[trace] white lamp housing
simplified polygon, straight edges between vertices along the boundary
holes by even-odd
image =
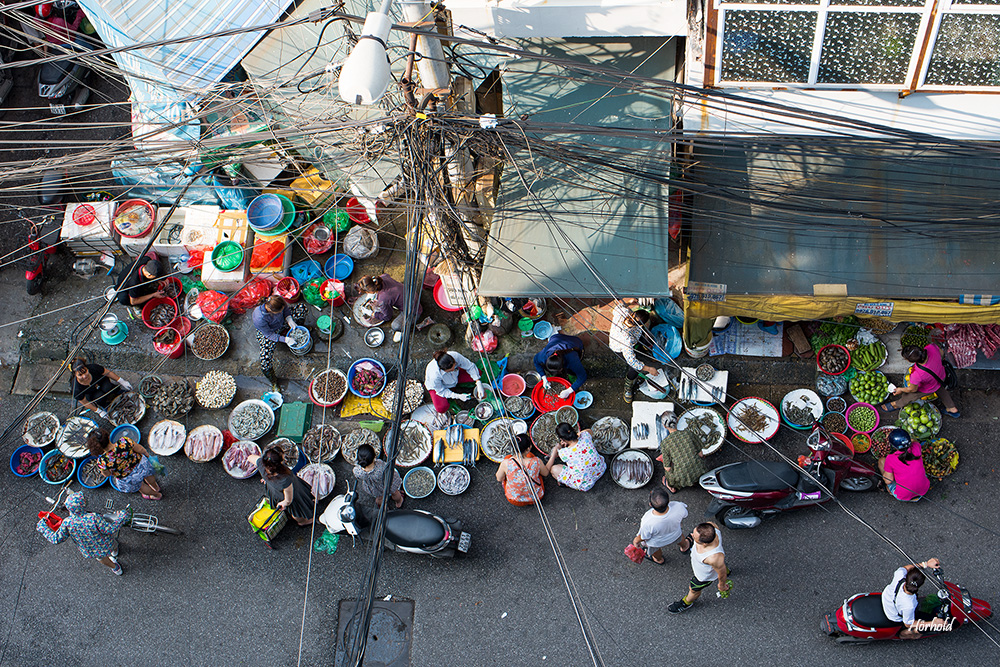
[[[342,67],[339,79],[339,93],[342,99],[351,104],[372,105],[378,102],[387,89],[391,78],[385,43],[393,22],[385,13],[371,12],[367,16],[358,42]]]

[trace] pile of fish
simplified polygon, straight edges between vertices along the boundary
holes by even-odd
[[[408,473],[404,479],[404,490],[406,494],[413,498],[422,498],[427,496],[434,490],[436,483],[435,477],[433,472],[427,468],[421,467],[414,469]]]
[[[497,461],[502,460],[505,456],[514,454],[515,449],[516,435],[512,422],[508,420],[502,420],[493,427],[489,436],[485,444],[485,452],[491,460]]]
[[[785,404],[784,409],[785,417],[794,424],[802,426],[811,425],[815,419],[815,415],[812,408],[807,406],[793,405]]]
[[[633,426],[632,431],[633,438],[637,441],[643,441],[649,439],[651,431],[649,423],[640,423]]]
[[[111,422],[117,426],[123,424],[135,424],[141,419],[145,412],[145,401],[136,391],[128,391],[118,396],[108,408],[108,417]]]
[[[579,415],[575,408],[571,406],[563,406],[556,411],[556,419],[557,423],[566,423],[574,426],[578,423]]]
[[[337,402],[343,398],[347,390],[346,377],[342,372],[337,369],[330,369],[323,372],[316,377],[312,385],[312,390],[314,397],[318,402],[329,404]]]
[[[95,458],[90,458],[82,464],[79,476],[84,485],[91,487],[96,487],[105,479],[105,475],[98,469],[98,460]]]
[[[521,419],[525,419],[531,416],[534,411],[534,407],[529,397],[523,396],[513,396],[504,398],[504,405],[510,417]]]
[[[192,346],[194,353],[198,358],[209,361],[214,360],[221,356],[227,350],[229,343],[229,334],[223,326],[215,324],[201,326],[194,335]]]
[[[50,444],[57,437],[60,425],[58,418],[50,412],[38,412],[33,415],[25,422],[22,433],[23,441],[30,446],[40,447],[44,447]]]
[[[616,417],[604,417],[595,422],[591,429],[592,438],[596,448],[601,454],[608,455],[615,454],[625,447],[629,440],[629,430],[625,422]]]
[[[690,416],[685,419],[684,430],[690,432],[699,442],[703,449],[718,444],[722,433],[719,423],[719,418],[710,413],[706,412],[695,416]]]
[[[177,418],[190,412],[194,402],[194,395],[188,383],[184,379],[164,385],[155,395],[152,400],[152,407],[159,413],[168,418]]]
[[[147,441],[151,450],[156,454],[169,455],[179,451],[186,439],[186,430],[180,423],[170,420],[162,420],[153,426],[148,435]]]
[[[208,409],[217,409],[228,405],[234,397],[236,392],[236,384],[234,379],[230,374],[223,371],[212,370],[208,372],[196,385],[196,397],[200,405]]]
[[[48,460],[44,473],[46,479],[52,482],[61,482],[68,478],[72,471],[73,461],[62,454],[58,454]]]
[[[342,437],[339,431],[331,425],[321,424],[312,428],[304,435],[302,447],[309,460],[315,462],[320,462],[332,460],[340,450]]]
[[[647,456],[642,455],[633,457],[619,456],[613,461],[611,468],[612,477],[623,486],[636,487],[642,486],[649,482],[653,474],[653,464]]]
[[[237,407],[230,421],[230,429],[233,435],[242,440],[255,440],[268,432],[273,424],[273,413],[263,404],[256,402],[246,402]]]
[[[164,293],[165,296],[172,299],[176,299],[180,294],[181,290],[181,286],[178,282],[171,280],[167,280],[160,283],[160,288]]]
[[[358,447],[362,444],[369,444],[375,451],[377,457],[381,451],[381,444],[378,435],[374,432],[365,428],[359,428],[350,432],[344,437],[341,452],[345,460],[352,464],[356,463],[356,455]]]
[[[423,400],[424,389],[423,384],[416,380],[410,379],[405,381],[402,414],[408,414],[412,412],[420,406]],[[397,380],[392,380],[386,386],[381,396],[383,404],[390,412],[394,409],[396,397],[397,385]]]
[[[297,349],[303,347],[309,341],[310,335],[306,328],[297,326],[289,331],[287,337],[290,341],[288,343],[289,347]]]
[[[287,467],[293,468],[298,464],[299,456],[299,450],[296,444],[288,438],[277,438],[270,443],[265,449],[265,451],[276,448],[281,450],[284,462]]]
[[[80,417],[71,417],[64,426],[58,442],[58,449],[68,456],[76,458],[84,456],[88,453],[87,440],[89,434],[97,428],[93,421]]]
[[[151,324],[156,327],[165,327],[172,322],[176,315],[176,308],[173,304],[167,303],[160,303],[153,307],[150,312],[148,319]]]
[[[235,443],[230,447],[224,456],[222,461],[224,467],[229,474],[234,477],[244,479],[248,478],[256,471],[256,467],[248,462],[248,456],[253,455],[260,456],[261,450],[254,442],[244,440]]]
[[[193,430],[189,436],[184,448],[185,452],[190,459],[197,462],[205,462],[213,460],[220,453],[223,442],[222,432],[211,426],[202,426]]]
[[[143,377],[139,384],[139,393],[148,398],[152,398],[159,390],[164,385],[160,377],[153,375]]]
[[[450,495],[457,495],[463,492],[468,488],[470,481],[470,473],[464,466],[456,465],[449,465],[438,473],[437,484],[443,493]]]
[[[317,499],[322,499],[329,495],[333,490],[336,481],[336,477],[332,468],[328,465],[321,463],[311,463],[302,468],[297,474],[300,478],[311,486],[313,493]]]
[[[420,423],[411,420],[400,424],[403,436],[398,445],[398,451],[396,459],[397,465],[406,466],[414,465],[427,456],[430,451],[430,433]],[[395,431],[391,428],[386,436],[386,450],[388,453]]]
[[[737,415],[741,428],[756,433],[761,433],[768,429],[770,422],[768,415],[763,412],[756,404],[746,402],[742,404],[740,413]]]
[[[541,414],[533,423],[531,429],[531,436],[534,443],[543,453],[548,454],[551,450],[558,442],[558,438],[556,434],[556,417],[554,412],[549,412]]]

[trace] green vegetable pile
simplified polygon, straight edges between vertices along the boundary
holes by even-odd
[[[871,344],[860,346],[852,353],[851,357],[853,365],[858,369],[862,371],[869,371],[879,367],[886,356],[887,352],[885,345],[881,341],[876,341]]]
[[[930,337],[928,332],[924,327],[917,325],[909,325],[906,329],[901,337],[901,347],[911,346],[924,347],[930,343]]]
[[[859,402],[864,402],[876,405],[885,400],[888,394],[888,381],[883,373],[877,371],[859,373],[850,381],[849,386],[852,396]]]
[[[928,404],[922,404],[912,403],[901,408],[900,419],[896,422],[897,426],[906,430],[912,438],[919,440],[934,436],[940,431],[941,423],[941,416],[939,410]]]
[[[837,344],[842,345],[852,338],[856,335],[859,327],[859,322],[857,318],[853,316],[846,316],[838,322],[826,322],[822,323],[819,329],[810,339],[811,346],[814,352],[818,353],[820,349],[829,344]]]
[[[850,411],[848,418],[848,423],[853,430],[857,432],[868,432],[874,429],[877,424],[877,413],[871,407],[865,406],[859,406]]]

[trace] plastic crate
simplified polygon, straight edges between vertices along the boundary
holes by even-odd
[[[283,403],[280,413],[280,418],[276,438],[286,438],[298,444],[302,443],[304,435],[312,426],[312,414],[313,404],[302,402]]]

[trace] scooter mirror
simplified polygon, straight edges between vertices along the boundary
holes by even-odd
[[[347,505],[341,509],[340,516],[341,521],[346,524],[354,521],[356,517],[356,512],[355,508],[351,505]]]

